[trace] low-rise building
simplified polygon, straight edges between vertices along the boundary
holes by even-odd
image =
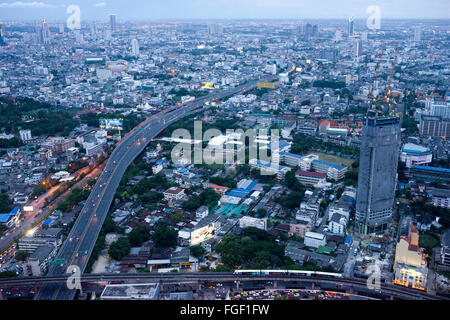
[[[305,233],[304,240],[304,244],[309,247],[317,248],[321,246],[325,246],[326,244],[326,236],[323,234],[309,231]]]

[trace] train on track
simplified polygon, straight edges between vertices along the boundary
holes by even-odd
[[[299,276],[318,277],[333,278],[337,278],[342,279],[344,275],[340,273],[324,272],[318,271],[296,270],[263,270],[259,269],[245,270],[236,269],[234,272],[235,275],[253,275],[274,276],[278,276],[283,275],[294,276],[298,275]]]

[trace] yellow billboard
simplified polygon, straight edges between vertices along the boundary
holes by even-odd
[[[275,89],[275,83],[271,82],[258,82],[257,85],[258,88],[268,88]]]
[[[214,87],[214,83],[208,82],[202,82],[201,85],[202,88],[209,89],[213,89]]]
[[[214,237],[215,228],[214,223],[212,223],[208,225],[198,229],[191,232],[191,240],[190,245],[195,245]]]

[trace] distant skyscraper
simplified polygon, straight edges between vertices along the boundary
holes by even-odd
[[[5,35],[3,29],[3,25],[0,21],[0,46],[5,46],[6,44]]]
[[[223,33],[223,29],[222,25],[215,23],[210,23],[212,24],[208,24],[208,33],[212,35],[221,35]]]
[[[378,116],[374,111],[369,111],[364,123],[362,134],[362,141],[360,151],[360,157],[356,206],[356,220],[355,231],[362,235],[383,232],[387,230],[392,213],[392,209],[395,196],[395,190],[397,179],[397,169],[399,157],[400,139],[400,128],[399,119],[396,117]]]
[[[419,26],[415,26],[414,29],[414,41],[416,42],[420,42],[421,40],[421,32],[422,34],[421,27]]]
[[[64,24],[60,23],[62,24],[59,24],[59,33],[62,34],[64,33]]]
[[[305,40],[309,41],[311,38],[313,31],[313,27],[310,23],[306,24],[305,31]]]
[[[90,26],[90,33],[92,38],[96,38],[97,32],[97,28],[95,22],[92,22]]]
[[[368,39],[368,32],[362,32],[361,35],[361,40],[366,42]]]
[[[355,45],[355,55],[356,57],[360,57],[362,52],[362,41],[361,39],[357,39]]]
[[[116,15],[114,14],[110,14],[110,29],[111,31],[115,31],[116,29]]]
[[[131,43],[131,47],[132,55],[137,56],[139,56],[139,44],[137,39],[132,39]]]
[[[354,17],[350,17],[348,20],[348,36],[350,37],[354,35],[354,19],[355,19]]]
[[[336,30],[335,35],[334,41],[342,41],[343,39],[342,31],[338,30]]]
[[[40,28],[42,43],[46,44],[50,42],[50,32],[48,22],[44,19],[42,20],[41,21],[41,30]]]

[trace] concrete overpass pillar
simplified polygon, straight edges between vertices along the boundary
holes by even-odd
[[[354,293],[353,286],[350,286],[349,291],[350,294],[353,294]]]
[[[315,288],[315,283],[313,282],[311,283],[312,289],[313,291]]]
[[[236,280],[235,284],[236,282],[236,291],[239,291],[240,290],[239,286],[240,282],[239,280]]]
[[[390,300],[394,300],[394,295],[390,295]]]
[[[277,280],[274,280],[273,283],[273,288],[276,289],[277,289]]]

